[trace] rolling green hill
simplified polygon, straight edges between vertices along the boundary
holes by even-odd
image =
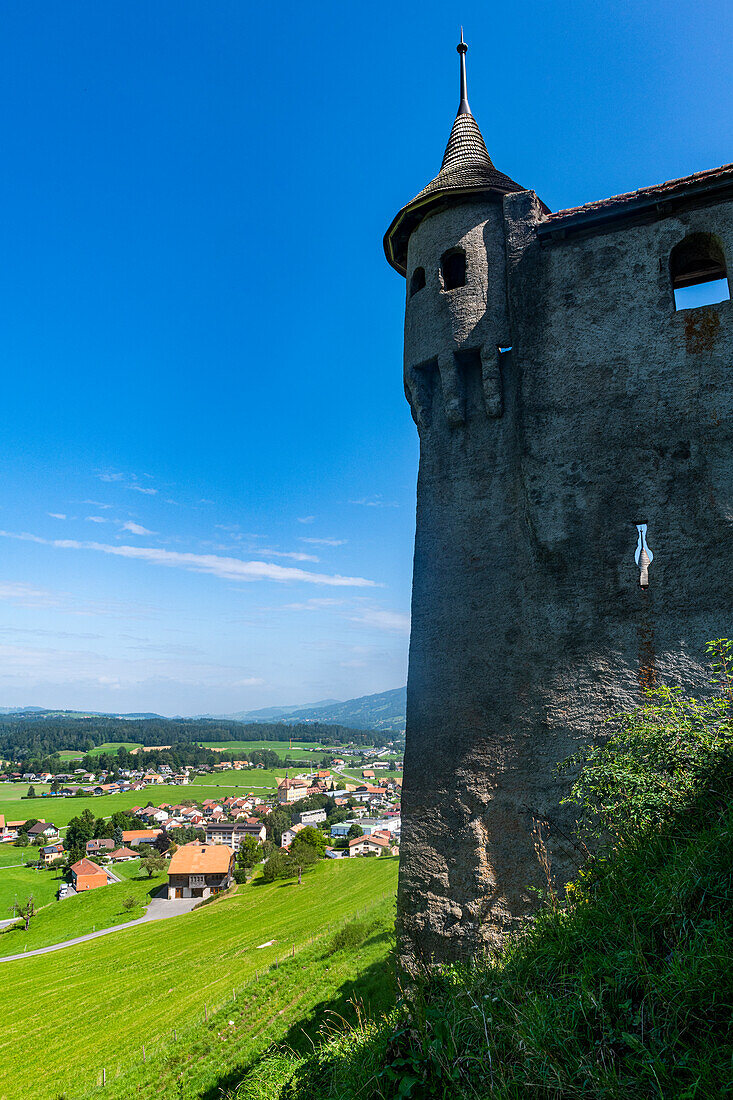
[[[231,1000],[233,988],[242,991],[279,958],[294,950],[308,949],[313,935],[326,937],[359,909],[375,905],[384,894],[393,895],[396,885],[397,859],[384,858],[325,862],[303,878],[303,883],[251,884],[186,915],[129,929],[54,953],[1,964],[0,1010],[4,1023],[0,1040],[0,1100],[51,1100],[62,1093],[72,1100],[95,1088],[104,1065],[110,1079],[122,1070],[141,1065],[143,1043],[150,1055],[172,1043],[173,1029],[185,1029],[201,1022],[205,1001],[210,1011]],[[296,990],[284,986],[279,995],[281,1035],[298,1013],[289,1014],[288,1003],[297,1001]],[[315,993],[312,976],[296,966],[300,997]],[[258,1014],[247,1021],[252,1033],[261,1028],[267,1018]],[[188,1047],[186,1062],[196,1057],[196,1045]],[[153,1090],[136,1095],[167,1095]],[[352,973],[358,972],[358,959],[353,959]],[[169,1092],[169,1096],[200,1094]],[[41,1056],[44,1073],[37,1072]]]

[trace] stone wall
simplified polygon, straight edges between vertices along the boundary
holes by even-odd
[[[582,742],[602,735],[605,716],[639,702],[642,682],[657,676],[692,687],[700,684],[706,640],[730,633],[733,589],[733,302],[675,314],[669,271],[669,251],[690,231],[714,232],[723,243],[730,274],[733,257],[733,205],[718,203],[644,223],[619,220],[595,233],[541,242],[537,230],[545,218],[532,191],[481,204],[466,203],[425,218],[409,239],[404,380],[421,438],[403,800],[399,916],[403,962],[408,966],[461,957],[493,945],[534,906],[531,888],[545,885],[533,844],[533,820],[547,821],[554,870],[560,883],[573,874],[572,811],[559,805],[569,780],[558,778],[554,766]],[[459,244],[468,254],[467,286],[446,293],[436,272],[440,254]],[[636,523],[646,523],[654,556],[648,589],[639,588]],[[410,274],[418,264],[426,269],[426,287],[410,298]]]

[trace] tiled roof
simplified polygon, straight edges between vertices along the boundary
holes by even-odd
[[[106,875],[104,869],[86,858],[83,858],[72,866],[71,871],[77,876],[100,875]]]
[[[233,853],[232,849],[225,845],[204,845],[194,842],[178,849],[171,858],[168,869],[168,875],[200,873],[224,874],[228,871]]]
[[[668,200],[691,189],[703,189],[712,184],[733,183],[733,162],[719,167],[694,173],[690,175],[592,202],[582,205],[557,211],[549,215],[542,225],[556,227],[558,223],[578,217],[599,213],[619,211],[647,200],[658,202]]]

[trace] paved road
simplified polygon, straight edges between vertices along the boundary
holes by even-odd
[[[189,912],[200,902],[201,898],[167,900],[166,896],[159,893],[152,898],[144,916],[138,919],[42,948],[8,956],[0,957],[0,963],[50,953],[74,945],[98,938],[127,928],[138,927],[143,923],[165,919]]]

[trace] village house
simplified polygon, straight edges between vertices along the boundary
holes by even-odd
[[[390,839],[382,833],[375,833],[373,835],[353,838],[349,842],[349,856],[379,855],[383,853],[391,854],[393,846]]]
[[[228,888],[233,880],[235,852],[226,845],[205,845],[195,842],[183,846],[176,851],[172,857],[168,868],[168,899],[201,897],[205,898]]]
[[[294,825],[282,833],[281,842],[281,847],[288,849],[299,832],[303,830],[306,826],[300,823]]]
[[[105,870],[84,857],[71,867],[72,885],[78,893],[108,885],[108,878]]]
[[[238,852],[246,836],[251,836],[261,843],[266,839],[266,828],[262,822],[210,822],[206,827],[206,844],[226,845]]]
[[[86,846],[86,851],[87,855],[96,854],[107,851],[111,851],[114,847],[114,840],[110,838],[98,838],[87,841]]]
[[[162,835],[162,829],[154,830],[122,830],[123,843],[127,846],[135,847],[141,844],[154,844],[158,837]]]
[[[64,853],[63,843],[60,841],[56,843],[41,847],[39,851],[39,860],[47,866],[62,858]]]
[[[114,862],[125,862],[139,858],[140,854],[127,847],[122,847],[111,852],[109,858]]]
[[[58,828],[52,823],[43,821],[39,821],[28,829],[28,835],[30,842],[38,837],[42,836],[50,840],[58,838],[60,834]]]

